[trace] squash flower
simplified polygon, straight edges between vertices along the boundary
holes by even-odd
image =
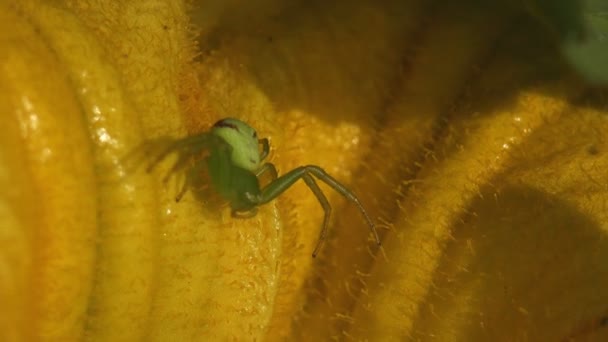
[[[605,87],[588,84],[561,56],[546,25],[522,8],[502,2],[394,0],[380,1],[208,1],[0,0],[0,123],[0,341],[329,341],[514,341],[602,340],[608,338],[608,211],[606,207],[608,192],[608,100]],[[323,217],[322,207],[301,181],[249,218],[232,218],[229,209],[191,191],[176,204],[180,175],[165,183],[161,179],[171,166],[164,162],[153,173],[142,170],[146,158],[130,158],[140,145],[161,137],[181,138],[208,130],[215,121],[232,116],[249,123],[272,144],[269,157],[281,174],[301,165],[318,164],[356,193],[378,228],[383,245],[379,248],[357,209],[334,192],[326,192],[333,209],[329,238],[317,258],[311,258]]]

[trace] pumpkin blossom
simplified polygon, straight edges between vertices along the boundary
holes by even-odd
[[[513,4],[467,2],[385,1],[292,2],[268,1],[189,2],[157,0],[133,1],[16,1],[0,0],[0,97],[2,132],[0,136],[0,313],[0,341],[149,340],[315,340],[397,341],[402,340],[476,341],[499,340],[602,340],[607,337],[608,253],[605,199],[608,191],[607,99],[605,88],[587,85],[564,60],[542,24]],[[177,173],[166,183],[162,182],[172,163],[163,161],[153,172],[145,172],[150,156],[138,154],[140,146],[163,137],[179,138],[207,131],[216,120],[236,116],[271,140],[270,160],[282,175],[300,165],[317,164],[356,193],[378,226],[383,244],[379,248],[357,208],[321,183],[333,209],[329,238],[317,258],[312,258],[324,212],[310,189],[300,181],[249,219],[232,218],[227,205],[212,205],[192,187],[178,204],[174,199],[184,178]]]

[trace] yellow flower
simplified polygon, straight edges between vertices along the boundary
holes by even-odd
[[[196,340],[419,340],[450,341],[606,339],[608,266],[606,211],[608,105],[605,89],[589,88],[565,66],[540,26],[513,7],[464,2],[433,4],[425,1],[259,2],[205,2],[186,4],[179,1],[0,1],[0,123],[0,341],[149,340],[185,341]],[[299,165],[318,164],[353,189],[381,228],[383,247],[377,249],[358,210],[334,193],[326,191],[334,208],[330,239],[317,259],[309,257],[316,243],[323,212],[309,188],[299,183],[250,219],[233,219],[224,207],[215,207],[189,192],[180,203],[173,201],[179,182],[162,183],[168,164],[149,174],[133,154],[142,143],[163,136],[181,137],[207,130],[216,119],[230,116],[245,120],[272,143],[271,161],[284,173]]]

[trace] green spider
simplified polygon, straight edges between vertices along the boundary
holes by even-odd
[[[230,204],[233,217],[245,218],[254,216],[257,212],[257,207],[272,201],[293,185],[297,180],[302,179],[314,194],[324,210],[324,218],[318,242],[311,256],[316,256],[326,237],[332,208],[329,202],[317,184],[314,177],[322,181],[356,205],[364,217],[379,246],[380,240],[373,222],[355,194],[319,167],[314,165],[300,166],[279,177],[274,164],[262,161],[268,156],[270,148],[268,138],[259,139],[255,130],[245,122],[232,118],[226,118],[216,122],[210,131],[181,139],[172,141],[148,166],[147,171],[151,172],[155,166],[173,152],[179,152],[179,157],[165,178],[165,183],[170,175],[187,167],[191,167],[190,171],[195,172],[201,171],[206,167],[209,173],[211,186]],[[260,189],[259,177],[269,171],[272,181],[267,185]],[[181,199],[187,188],[186,183],[176,197],[176,202]],[[206,151],[208,154],[207,158],[195,160],[196,156],[202,156]]]

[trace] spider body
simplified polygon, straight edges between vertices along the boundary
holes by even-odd
[[[181,139],[173,140],[167,148],[152,161],[148,168],[148,172],[170,154],[176,152],[180,155],[165,179],[165,182],[172,173],[185,169],[194,174],[203,168],[207,168],[212,186],[231,206],[232,215],[236,217],[250,217],[256,214],[258,206],[265,204],[275,199],[301,178],[311,190],[321,205],[325,214],[318,242],[313,252],[315,258],[326,237],[332,208],[327,199],[317,184],[315,178],[324,182],[356,205],[366,221],[378,245],[380,241],[373,222],[358,199],[351,191],[316,165],[300,166],[279,177],[274,165],[264,161],[270,150],[268,139],[259,139],[255,130],[244,122],[234,118],[226,118],[215,123],[210,131]],[[259,177],[266,172],[270,173],[272,181],[261,189]],[[187,189],[186,183],[175,199],[179,201]],[[202,154],[207,150],[208,156],[203,159],[194,159]]]

